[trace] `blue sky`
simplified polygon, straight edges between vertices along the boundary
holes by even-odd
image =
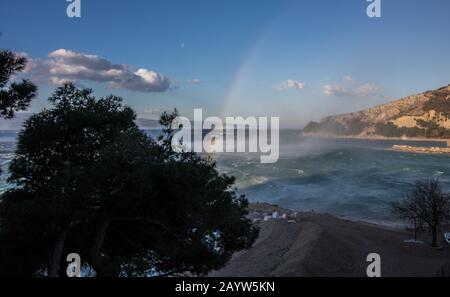
[[[80,85],[92,87],[98,96],[112,93],[119,95],[143,117],[151,117],[160,110],[177,108],[185,115],[192,116],[194,108],[202,108],[205,115],[234,116],[279,116],[282,127],[300,128],[310,120],[317,120],[327,115],[356,110],[419,92],[450,84],[450,0],[382,0],[382,18],[367,18],[366,8],[369,3],[364,0],[287,0],[165,0],[157,1],[81,0],[82,18],[68,18],[66,14],[67,1],[61,0],[0,0],[0,47],[26,53],[36,67],[28,73],[40,86],[39,98],[34,101],[30,111],[36,112],[46,106],[46,99],[55,87],[49,80],[76,79]],[[60,71],[98,61],[105,62],[109,70],[120,70],[120,78],[113,72],[97,74],[99,64],[89,65],[89,73],[65,75]],[[132,82],[123,82],[124,77],[130,78]]]

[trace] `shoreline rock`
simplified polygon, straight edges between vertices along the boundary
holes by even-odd
[[[403,145],[393,145],[391,150],[397,151],[415,153],[419,153],[438,154],[450,154],[450,147],[423,147]]]

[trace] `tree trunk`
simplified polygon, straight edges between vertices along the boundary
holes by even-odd
[[[417,242],[417,223],[415,219],[414,222],[414,241]]]
[[[96,272],[98,277],[117,277],[120,272],[120,267],[119,267],[109,259],[101,253],[102,247],[106,237],[110,223],[110,219],[106,216],[102,216],[98,224],[97,228],[97,232],[90,250],[89,257],[90,255],[90,263]]]
[[[67,236],[68,228],[67,228],[62,231],[62,232],[58,237],[53,249],[50,253],[49,257],[48,276],[48,277],[52,277],[54,278],[58,277],[58,272],[60,269],[61,264],[63,256],[64,247],[66,236]]]
[[[432,247],[437,247],[437,225],[435,225],[431,227],[432,235]]]

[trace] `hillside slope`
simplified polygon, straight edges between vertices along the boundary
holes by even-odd
[[[450,85],[445,87],[400,99],[392,102],[356,112],[327,117],[318,122],[311,122],[303,129],[303,133],[311,135],[376,137],[404,137],[427,138],[450,138]]]

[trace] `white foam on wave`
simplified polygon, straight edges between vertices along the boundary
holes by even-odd
[[[241,189],[253,186],[260,185],[266,183],[269,179],[268,177],[264,176],[263,176],[248,175],[237,181],[236,186],[240,189]]]
[[[298,175],[304,175],[305,174],[304,170],[299,169],[295,169],[295,171],[296,171]]]

